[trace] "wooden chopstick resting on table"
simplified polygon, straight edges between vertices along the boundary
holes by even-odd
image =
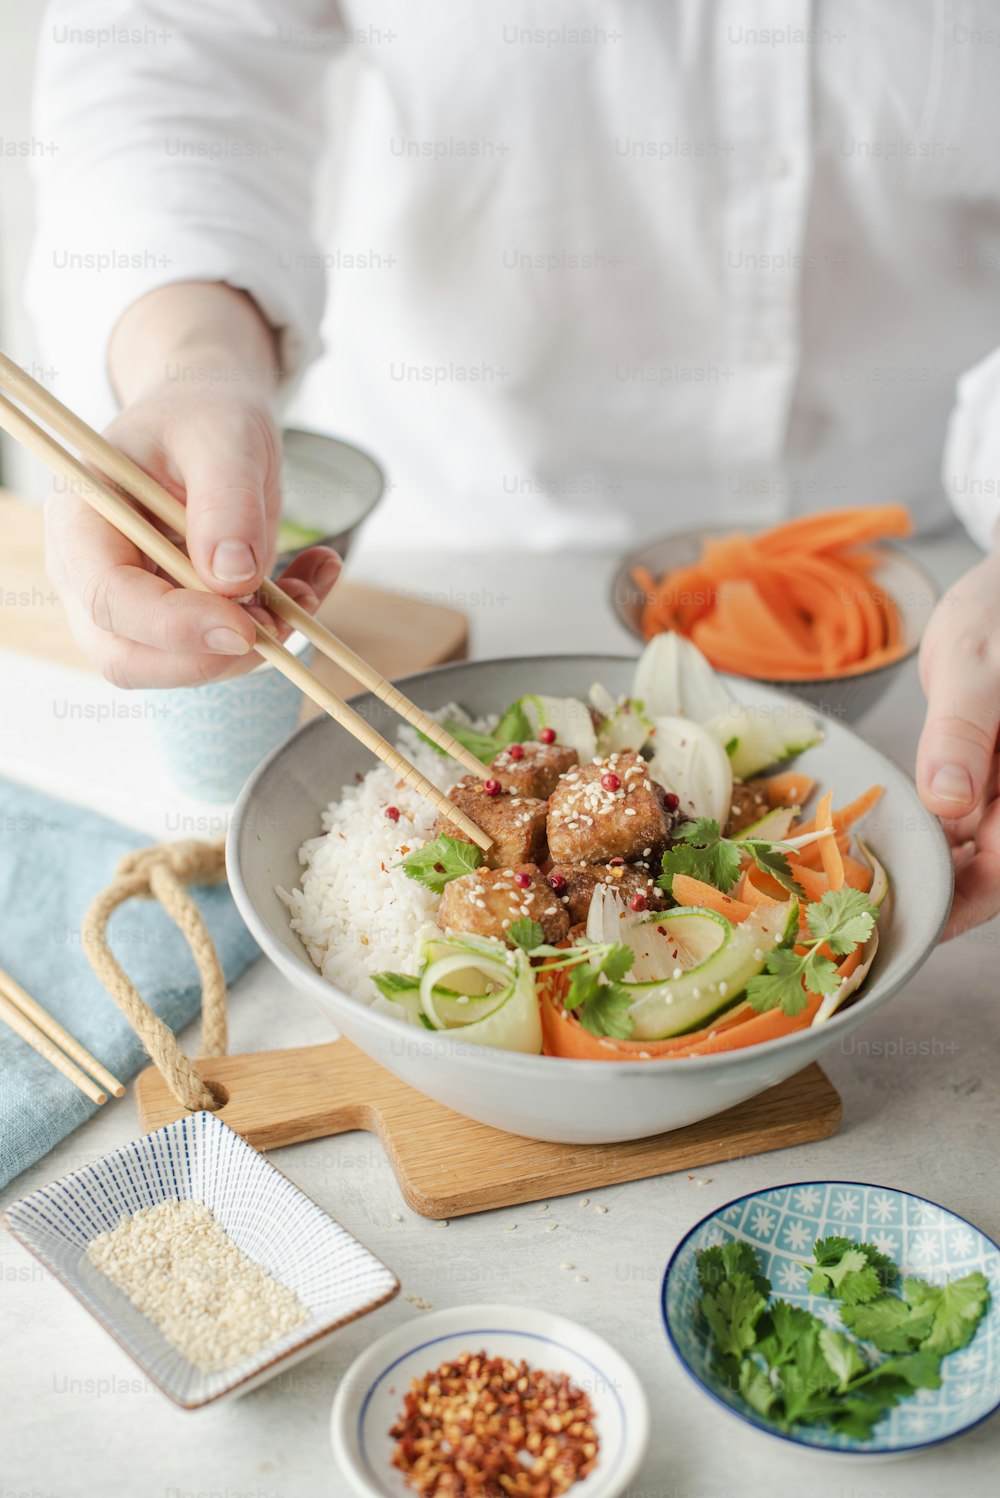
[[[186,507],[152,477],[87,424],[6,355],[0,352],[0,380],[24,407],[33,412],[84,457],[177,534],[186,536]],[[466,771],[484,779],[490,771],[437,722],[403,695],[393,684],[271,581],[266,580],[259,591],[265,606],[308,638],[325,655],[463,766]]]
[[[62,1026],[55,1020],[7,973],[0,969],[0,1018],[24,1040],[98,1105],[105,1103],[109,1092],[118,1098],[124,1095],[125,1087]]]
[[[5,396],[0,393],[0,427],[42,461],[74,491],[178,583],[199,592],[210,592],[186,554],[178,549],[122,496],[87,470],[84,465]],[[300,660],[290,652],[257,620],[253,620],[256,638],[255,649],[370,750],[484,851],[493,843],[488,835],[384,738],[365,719],[316,678]]]

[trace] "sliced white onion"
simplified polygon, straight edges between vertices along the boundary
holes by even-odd
[[[825,997],[812,1021],[813,1027],[827,1022],[851,995],[857,991],[867,976],[877,952],[879,941],[877,927],[862,948],[862,959],[855,970],[839,984],[837,988]]]
[[[670,631],[655,636],[646,646],[637,664],[631,696],[641,701],[648,717],[683,716],[700,723],[725,712],[734,699],[707,660],[692,642]]]
[[[679,797],[681,811],[687,816],[711,818],[723,826],[729,818],[732,799],[733,774],[729,759],[724,749],[709,731],[689,719],[675,716],[655,718],[652,738],[653,756],[649,764],[649,773],[652,778]]]

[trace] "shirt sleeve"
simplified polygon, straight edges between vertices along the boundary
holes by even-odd
[[[94,0],[51,0],[42,23],[34,132],[46,149],[35,157],[39,221],[27,278],[26,300],[61,397],[97,423],[109,419],[116,407],[106,370],[107,342],[118,319],[138,298],[170,282],[218,280],[249,292],[280,337],[282,369],[292,378],[317,351],[325,287],[323,260],[312,237],[313,177],[323,141],[323,74],[343,32],[332,0]]]
[[[995,544],[994,530],[1000,517],[1000,350],[997,350],[961,377],[958,383],[956,403],[950,419],[944,451],[942,478],[950,501],[974,541],[986,551],[992,551]]]

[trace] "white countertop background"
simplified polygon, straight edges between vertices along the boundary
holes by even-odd
[[[91,1317],[4,1231],[0,1242],[0,1498],[349,1498],[346,1484],[333,1467],[328,1435],[330,1404],[339,1379],[356,1353],[387,1328],[419,1314],[406,1293],[440,1307],[489,1299],[549,1307],[586,1322],[629,1356],[646,1386],[653,1411],[652,1449],[629,1498],[810,1498],[986,1498],[1000,1492],[1000,1419],[917,1458],[880,1464],[799,1454],[729,1420],[687,1380],[666,1343],[657,1306],[662,1270],[677,1240],[706,1212],[745,1192],[814,1177],[877,1182],[933,1197],[999,1238],[1000,1006],[997,1001],[998,922],[938,951],[909,987],[823,1061],[846,1104],[841,1133],[821,1143],[594,1192],[586,1208],[578,1196],[441,1223],[425,1221],[405,1207],[377,1140],[359,1132],[276,1151],[275,1163],[397,1272],[404,1291],[390,1306],[350,1326],[318,1355],[240,1401],[193,1415],[169,1406]],[[222,835],[225,815],[174,794],[148,751],[141,698],[119,694],[99,679],[0,652],[0,773],[91,806],[160,838]],[[419,580],[407,556],[366,557],[352,575],[464,609],[473,619],[472,653],[479,657],[565,650],[635,653],[635,645],[613,620],[607,602],[611,563],[577,556],[562,568],[551,558],[497,555],[419,558]],[[328,1041],[330,1028],[276,971],[262,961],[232,990],[230,1049],[238,1052]],[[110,1105],[3,1194],[0,1205],[114,1148],[139,1133],[131,1096]],[[912,663],[862,725],[868,738],[911,770],[923,706]],[[939,581],[946,582],[975,559],[970,543],[954,535],[917,549]]]

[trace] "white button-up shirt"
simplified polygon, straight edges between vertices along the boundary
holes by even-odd
[[[42,218],[28,288],[47,354],[61,371],[60,393],[99,420],[112,408],[101,358],[115,320],[133,300],[167,281],[221,279],[248,290],[282,335],[285,367],[306,372],[295,393],[295,419],[360,442],[387,466],[393,487],[367,538],[372,545],[617,548],[683,525],[776,519],[789,510],[904,500],[926,527],[946,520],[946,493],[982,545],[989,545],[1000,500],[1000,25],[987,0],[370,0],[57,0],[45,18],[35,134],[58,148],[36,156]],[[339,155],[337,209],[324,236],[313,229],[314,171],[333,169],[323,151],[324,69],[346,48],[362,61]]]

